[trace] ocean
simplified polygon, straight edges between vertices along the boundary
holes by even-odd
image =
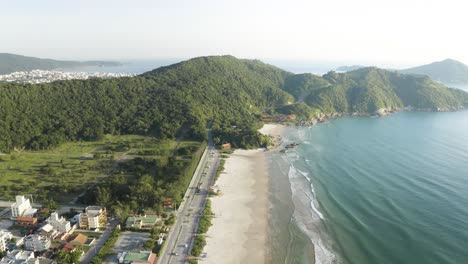
[[[115,60],[120,62],[124,65],[113,67],[86,67],[78,68],[60,69],[65,72],[95,72],[116,73],[139,74],[155,69],[162,66],[166,66],[186,60],[187,59],[174,58],[172,59],[158,59],[136,60]],[[329,63],[330,64],[307,62],[299,63],[295,62],[276,60],[266,61],[266,62],[293,73],[299,73],[310,72],[318,75],[322,75],[342,65],[337,63],[333,64]]]
[[[387,263],[430,264],[468,263],[468,111],[439,113],[419,112],[403,112],[380,118],[358,117],[342,117],[311,127],[290,127],[286,129],[284,141],[301,143],[298,147],[286,153],[271,154],[271,198],[273,202],[271,213],[271,231],[273,263],[313,263],[314,256],[317,263],[383,264]]]
[[[179,59],[173,58],[175,59],[159,59],[137,60],[127,60],[119,61],[124,65],[112,67],[87,67],[77,68],[61,69],[62,71],[67,72],[93,72],[116,73],[139,74],[164,66],[167,66],[181,61],[184,59]]]

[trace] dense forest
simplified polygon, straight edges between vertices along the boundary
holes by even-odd
[[[426,110],[454,110],[468,103],[467,93],[447,88],[432,81],[428,77],[407,75],[375,68],[365,68],[342,74],[331,72],[321,77],[310,74],[295,75],[257,60],[240,60],[228,55],[196,58],[129,78],[61,81],[51,83],[34,85],[7,83],[0,83],[0,138],[0,151],[8,152],[16,148],[47,149],[67,141],[100,139],[106,134],[136,134],[149,135],[159,138],[175,138],[179,135],[201,141],[206,138],[205,127],[209,120],[213,121],[212,129],[216,145],[230,141],[235,147],[255,147],[265,143],[264,138],[257,133],[259,115],[266,109],[277,109],[281,112],[292,113],[308,117],[316,113],[373,113],[381,108],[398,109],[408,106]],[[297,106],[286,106],[296,101],[305,102]]]
[[[310,107],[315,108],[326,114],[334,113],[365,114],[373,114],[380,109],[393,110],[398,110],[404,107],[411,107],[416,110],[433,111],[446,111],[455,110],[468,105],[468,100],[467,93],[448,88],[442,85],[432,81],[429,77],[423,76],[406,75],[397,72],[384,70],[373,67],[359,69],[346,73],[342,73],[330,72],[321,77],[314,77],[314,83],[318,83],[318,85],[308,85],[310,81],[295,90],[306,91],[308,95],[303,99]],[[320,82],[315,79],[321,78]]]
[[[94,66],[118,66],[123,65],[119,62],[105,61],[64,61],[48,59],[44,59],[19,55],[7,53],[0,53],[0,74],[8,74],[14,72],[20,71],[41,70],[52,70],[60,68],[74,68]]]

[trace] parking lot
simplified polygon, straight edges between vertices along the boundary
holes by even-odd
[[[150,237],[150,233],[128,232],[121,232],[118,239],[115,244],[113,248],[116,252],[131,251],[137,251],[144,250],[143,245]],[[103,263],[104,264],[114,264],[118,263],[117,257],[117,253],[107,256]]]
[[[120,235],[113,248],[117,251],[119,252],[126,251],[134,251],[143,250],[143,244],[150,238],[150,234],[148,233],[130,232],[121,232]]]

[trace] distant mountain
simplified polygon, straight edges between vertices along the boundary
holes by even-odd
[[[418,110],[431,111],[446,111],[468,106],[468,93],[458,90],[448,88],[441,84],[435,82],[426,76],[402,74],[398,72],[381,69],[374,67],[368,67],[345,73],[330,72],[321,77],[317,76],[298,75],[290,76],[287,80],[293,78],[302,78],[303,81],[297,80],[290,82],[286,81],[285,85],[292,85],[284,89],[296,96],[305,96],[304,102],[312,108],[326,114],[340,113],[357,114],[374,114],[381,111],[397,110],[406,107],[411,107]]]
[[[406,69],[401,71],[402,73],[413,74],[426,75],[435,81],[440,82],[446,84],[468,84],[468,66],[458,61],[451,59],[447,59],[445,60],[417,67]]]
[[[365,66],[359,65],[355,65],[349,66],[345,65],[347,66],[341,66],[336,69],[336,71],[341,72],[347,72],[356,70],[367,67]]]
[[[8,74],[13,72],[22,71],[27,71],[39,69],[40,70],[50,70],[64,68],[76,68],[94,66],[105,66],[109,67],[114,66],[119,66],[123,65],[119,62],[109,61],[63,61],[48,59],[44,59],[13,54],[7,53],[0,53],[0,74]]]

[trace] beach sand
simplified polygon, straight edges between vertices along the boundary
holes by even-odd
[[[221,195],[212,198],[212,210],[215,215],[212,222],[213,224],[207,233],[207,244],[203,251],[208,254],[202,263],[227,263],[269,263],[267,252],[268,227],[269,197],[269,180],[266,156],[266,152],[262,149],[255,150],[236,150],[226,161],[224,171],[215,184],[221,191]],[[279,135],[283,126],[267,124],[259,131],[264,134]]]

